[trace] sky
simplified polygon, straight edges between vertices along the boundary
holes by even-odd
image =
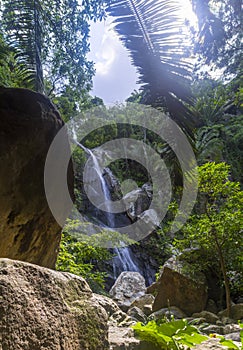
[[[138,80],[138,75],[134,66],[132,66],[130,58],[127,51],[120,40],[113,28],[112,21],[113,20],[110,16],[106,21],[93,23],[91,24],[90,39],[90,48],[91,50],[88,58],[95,62],[96,73],[93,82],[93,88],[91,95],[100,97],[108,105],[123,102],[128,98],[133,91],[139,89]],[[190,0],[177,0],[181,5],[181,13],[183,17],[189,19],[193,24],[196,21],[195,16],[191,9]]]

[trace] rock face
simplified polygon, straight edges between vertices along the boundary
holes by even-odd
[[[137,272],[124,272],[119,275],[113,287],[111,288],[110,293],[111,297],[116,301],[121,309],[127,311],[130,306],[134,300],[141,296],[145,294],[146,289],[145,282],[144,278]]]
[[[58,272],[34,265],[28,263],[6,259],[0,259],[0,347],[5,350],[104,350],[108,349],[108,337],[107,314],[103,308],[99,306],[98,302],[92,299],[92,293],[89,287],[83,278],[67,273]]]
[[[55,264],[61,233],[61,229],[53,217],[46,200],[44,185],[44,168],[46,157],[50,144],[57,133],[64,124],[55,108],[47,98],[40,94],[24,89],[10,89],[0,88],[0,122],[1,126],[0,137],[0,257],[3,257],[26,261],[40,265],[53,268]],[[68,173],[69,189],[72,194],[73,182],[73,174],[70,166]],[[63,213],[68,215],[67,208],[63,207]],[[69,147],[67,138],[62,141]]]
[[[148,293],[153,293],[153,289],[157,289],[157,294],[153,306],[153,311],[156,311],[166,307],[171,306],[176,306],[188,315],[193,313],[202,311],[205,307],[207,300],[207,288],[206,281],[203,274],[202,275],[198,273],[195,275],[191,272],[190,265],[178,261],[174,258],[170,258],[162,268],[160,277],[156,286],[152,285],[152,287],[148,289]]]

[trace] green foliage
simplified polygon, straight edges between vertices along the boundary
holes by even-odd
[[[190,217],[188,221],[182,230],[184,238],[177,241],[177,247],[182,250],[189,247],[199,247],[208,252],[219,261],[226,289],[227,307],[230,307],[230,290],[228,271],[232,270],[240,272],[241,254],[243,248],[242,243],[241,236],[243,224],[243,191],[240,190],[240,184],[229,180],[230,176],[229,172],[230,167],[224,163],[217,164],[213,162],[202,165],[198,169],[200,177],[199,184],[199,198],[198,212]]]
[[[33,70],[35,74],[35,90],[57,96],[63,94],[68,87],[76,101],[80,100],[86,92],[90,90],[91,86],[91,79],[94,73],[93,64],[87,60],[86,56],[89,50],[88,38],[89,30],[89,21],[104,18],[104,1],[84,1],[82,4],[77,1],[69,0],[53,0],[49,1],[31,0],[1,0],[0,21],[5,40],[17,52],[18,56],[25,65],[27,69]]]
[[[241,2],[236,0],[212,0],[208,1],[202,0],[192,0],[194,10],[198,18],[199,32],[195,38],[195,52],[200,55],[200,65],[204,64],[208,65],[212,63],[218,68],[224,68],[224,75],[241,75],[240,71],[242,70],[242,63],[241,54],[242,50],[241,29],[242,15]]]
[[[166,319],[155,321],[150,321],[145,325],[140,322],[131,327],[135,330],[135,334],[138,338],[151,344],[157,349],[164,350],[185,350],[193,348],[197,345],[211,338],[200,333],[198,329],[194,325],[189,324],[187,320],[175,320],[170,321]],[[234,342],[230,340],[226,340],[223,336],[217,335],[220,340],[220,344],[224,346],[229,350],[233,349],[240,350],[240,349]],[[242,341],[242,330],[241,332],[241,343]]]
[[[167,322],[162,324],[154,321],[150,321],[145,325],[138,323],[132,327],[139,339],[143,340],[158,346],[158,349],[171,350],[186,349],[191,348],[200,343],[208,339],[208,337],[200,334],[199,333],[196,327],[189,325],[186,320],[177,320],[175,321]]]
[[[13,49],[8,46],[4,40],[2,35],[0,33],[0,85],[6,87],[15,87],[34,88],[34,78],[33,71],[29,69],[22,63],[17,54]]]
[[[243,183],[242,169],[243,165],[243,152],[242,148],[243,138],[243,117],[241,114],[239,89],[235,90],[234,83],[227,84],[223,84],[219,82],[208,79],[204,79],[195,83],[193,88],[196,99],[193,107],[191,107],[195,114],[198,114],[202,124],[200,128],[196,130],[196,147],[198,163],[202,164],[209,160],[219,162],[224,161],[231,165],[233,179]]]
[[[56,269],[60,271],[64,271],[69,272],[81,276],[87,280],[94,292],[95,291],[102,291],[104,287],[104,279],[106,276],[105,272],[94,271],[94,263],[101,261],[107,260],[111,258],[111,256],[107,249],[101,248],[100,249],[99,245],[95,246],[88,242],[78,240],[74,237],[73,232],[77,226],[77,222],[69,220],[63,230],[61,244],[57,262]]]

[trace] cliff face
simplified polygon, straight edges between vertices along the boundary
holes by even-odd
[[[52,268],[54,268],[62,230],[55,220],[48,206],[45,194],[44,183],[44,169],[47,152],[54,137],[63,126],[63,122],[56,109],[47,98],[40,94],[24,89],[0,88],[0,243],[0,257],[21,260]],[[69,190],[73,188],[73,174],[70,166],[68,173]],[[64,142],[68,143],[67,137]]]

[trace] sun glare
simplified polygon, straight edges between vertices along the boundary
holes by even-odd
[[[195,14],[192,9],[192,5],[190,0],[178,0],[178,1],[180,8],[180,15],[183,20],[185,20],[189,21],[190,25],[196,27],[197,25],[197,18]]]

